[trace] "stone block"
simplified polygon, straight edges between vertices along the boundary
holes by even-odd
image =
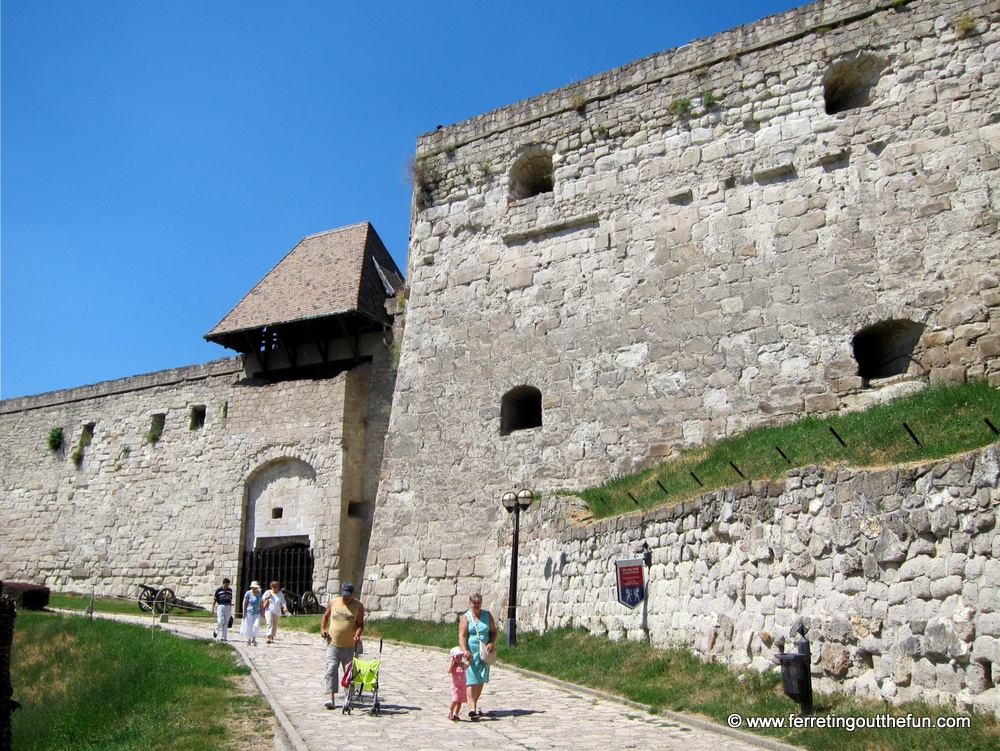
[[[972,655],[973,659],[980,662],[996,663],[998,658],[997,638],[992,636],[978,635],[973,642]]]
[[[905,562],[900,570],[900,577],[905,580],[920,575],[920,570],[918,562],[923,559],[915,559],[907,560],[908,545],[897,536],[895,532],[886,527],[881,532],[876,542],[873,552],[874,557],[880,564]],[[905,575],[903,569],[907,569]]]
[[[821,647],[820,660],[820,665],[824,672],[836,678],[842,678],[846,677],[852,663],[849,651],[843,646],[839,644],[830,643],[826,643]]]
[[[948,576],[941,579],[934,580],[930,582],[930,593],[933,598],[937,600],[943,600],[952,595],[961,593],[964,582],[962,576]]]
[[[990,612],[988,613],[980,613],[976,621],[976,633],[983,637],[983,636],[996,638],[1000,636],[1000,612]]]
[[[523,269],[508,275],[505,279],[505,285],[507,290],[512,291],[529,287],[533,284],[533,272],[529,269]]]

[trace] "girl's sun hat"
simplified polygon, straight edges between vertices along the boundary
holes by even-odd
[[[459,656],[464,654],[462,648],[455,646],[450,651],[450,656],[452,657]]]

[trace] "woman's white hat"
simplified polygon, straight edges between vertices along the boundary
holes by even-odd
[[[251,590],[253,588],[260,588],[260,584],[256,580],[251,582],[250,586]]]

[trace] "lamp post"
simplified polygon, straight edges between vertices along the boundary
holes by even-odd
[[[514,523],[507,618],[506,627],[506,643],[508,647],[516,646],[516,609],[517,575],[519,540],[519,519],[522,509],[527,509],[535,499],[532,491],[528,489],[523,489],[517,492],[508,492],[503,495],[501,501],[508,513],[513,513]]]

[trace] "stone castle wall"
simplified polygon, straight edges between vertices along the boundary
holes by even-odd
[[[205,605],[224,574],[236,581],[243,549],[270,548],[289,541],[308,542],[315,555],[314,587],[320,594],[336,589],[341,578],[360,577],[366,549],[354,540],[367,538],[375,496],[372,478],[378,474],[392,385],[391,366],[384,351],[378,360],[328,380],[306,380],[269,384],[245,380],[239,359],[230,359],[0,403],[0,481],[4,522],[0,527],[0,579],[37,581],[62,591],[120,595],[134,594],[137,585],[170,586],[181,597]],[[46,439],[52,428],[63,428],[64,447],[51,452]],[[78,463],[73,457],[89,424],[93,434]],[[154,443],[148,439],[156,415],[163,415],[162,432]]]
[[[656,645],[687,645],[707,658],[765,670],[777,651],[792,650],[799,623],[806,627],[818,687],[895,700],[924,699],[1000,711],[998,644],[1000,637],[1000,538],[998,531],[1000,460],[996,444],[978,453],[924,465],[878,471],[811,467],[791,471],[780,481],[755,483],[709,494],[677,506],[585,524],[566,523],[566,498],[551,497],[525,515],[519,575],[520,628],[538,630],[562,626],[580,627],[615,638],[650,639]],[[647,631],[643,629],[642,608],[630,610],[616,601],[614,560],[640,557],[645,542],[653,553],[648,573]],[[488,603],[499,619],[504,611]]]
[[[861,691],[896,698],[923,691],[988,697],[995,677],[995,456],[881,474],[806,468],[771,486],[735,489],[645,516],[571,527],[554,491],[578,489],[752,426],[854,407],[872,397],[887,366],[899,381],[1000,380],[1000,246],[997,242],[1000,163],[1000,2],[838,0],[813,4],[671,50],[419,138],[404,326],[397,320],[398,366],[379,335],[373,361],[330,380],[266,384],[243,379],[238,361],[227,360],[0,403],[0,578],[38,580],[60,590],[125,594],[141,583],[172,586],[182,598],[206,602],[221,575],[236,576],[242,549],[307,539],[316,554],[315,589],[329,593],[341,578],[364,579],[360,593],[371,613],[453,620],[475,590],[503,614],[510,563],[510,522],[498,501],[505,491],[529,486],[545,499],[525,517],[520,621],[537,629],[569,623],[632,639],[643,632],[608,599],[609,560],[633,556],[643,540],[654,546],[649,630],[655,643],[684,642],[729,662],[763,665],[772,644],[804,618],[817,645],[816,669]],[[53,454],[45,436],[62,426],[67,445]],[[78,464],[72,457],[88,424],[94,433]],[[159,441],[146,442],[155,415],[165,416]]]
[[[451,619],[480,588],[498,610],[505,599],[509,520],[498,502],[504,491],[525,486],[542,493],[588,486],[722,436],[805,413],[824,413],[854,406],[879,379],[866,378],[855,352],[855,334],[868,331],[876,340],[874,359],[903,363],[896,377],[924,380],[1000,379],[1000,245],[997,241],[1000,163],[998,2],[928,0],[913,3],[819,2],[690,44],[422,136],[418,141],[406,325],[364,594],[373,612]],[[540,426],[504,431],[504,398],[526,387],[540,393]],[[964,16],[974,20],[974,30],[960,29]]]

